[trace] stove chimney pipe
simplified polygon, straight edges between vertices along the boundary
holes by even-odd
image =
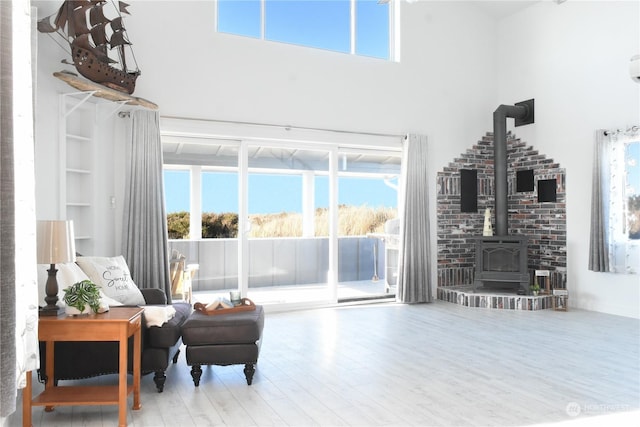
[[[494,133],[494,174],[495,214],[496,236],[508,236],[508,192],[507,169],[506,121],[506,117],[515,118],[515,127],[523,125],[534,123],[534,98],[514,105],[501,105],[495,110],[493,115]]]

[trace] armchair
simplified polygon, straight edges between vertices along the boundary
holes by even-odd
[[[163,392],[166,376],[166,371],[171,361],[176,364],[180,351],[181,341],[181,327],[192,311],[190,303],[185,302],[176,302],[172,304],[176,314],[160,326],[149,326],[143,313],[142,320],[141,357],[141,373],[145,375],[154,372],[154,381],[158,392]],[[109,374],[114,374],[118,372],[118,342],[55,342],[54,381],[86,378]],[[61,284],[61,290],[74,283],[81,277],[87,277],[77,264],[70,263],[56,266],[59,268],[58,280]],[[167,299],[165,293],[160,289],[140,289],[145,302],[144,306],[167,306]],[[46,353],[44,343],[40,343],[40,367],[38,374],[41,381],[45,381],[47,374],[45,367]],[[132,342],[129,346],[129,356],[128,371],[133,372],[133,365]]]

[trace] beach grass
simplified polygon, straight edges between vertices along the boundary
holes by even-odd
[[[383,233],[385,222],[397,216],[397,209],[388,207],[379,207],[340,205],[338,211],[338,236],[361,236],[370,233]],[[302,214],[289,212],[267,214],[253,214],[249,216],[251,224],[249,234],[250,238],[302,237],[303,233]],[[236,213],[203,213],[202,220],[203,238],[233,238],[237,237],[238,217]],[[189,213],[185,212],[169,213],[167,217],[168,230],[170,239],[188,239],[189,233]],[[315,214],[315,236],[329,236],[329,212],[327,208],[317,208]]]

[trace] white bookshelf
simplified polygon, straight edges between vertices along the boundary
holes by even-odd
[[[96,142],[97,108],[95,103],[88,100],[93,96],[90,92],[77,92],[60,95],[60,153],[59,157],[60,165],[60,218],[74,221],[74,228],[76,251],[83,254],[94,254],[95,204],[94,174],[96,162]]]

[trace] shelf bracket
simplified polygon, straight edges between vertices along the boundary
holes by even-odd
[[[82,95],[82,98],[76,100],[79,101],[70,109],[63,114],[65,114],[65,118],[67,117],[74,111],[82,105],[89,99],[93,96],[96,91],[90,91],[88,92],[79,92],[62,94],[63,97],[71,97],[79,95]]]

